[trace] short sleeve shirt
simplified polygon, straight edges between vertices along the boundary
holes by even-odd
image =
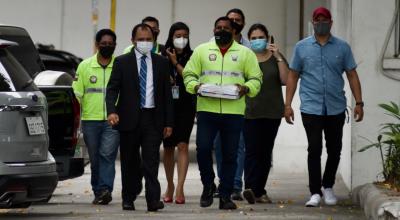
[[[290,66],[290,68],[300,74],[300,93],[301,104],[300,109],[303,113],[319,115],[336,115],[345,111],[346,107],[346,99],[345,95],[343,73],[351,70],[357,68],[350,46],[344,41],[338,38],[331,36],[327,43],[323,46],[319,44],[314,35],[300,41],[296,44]]]

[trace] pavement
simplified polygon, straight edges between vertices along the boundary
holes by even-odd
[[[218,210],[218,200],[214,199],[213,206],[206,208],[200,208],[199,201],[202,187],[196,162],[191,163],[189,167],[186,184],[185,183],[186,204],[182,205],[172,204],[166,204],[166,207],[158,212],[147,212],[143,191],[135,203],[136,211],[123,211],[121,207],[121,186],[119,161],[117,161],[115,185],[112,202],[106,206],[90,204],[93,199],[90,187],[90,169],[87,165],[84,175],[78,178],[60,182],[49,203],[45,204],[35,204],[26,209],[0,209],[0,219],[22,219],[39,220],[55,219],[59,220],[86,219],[156,219],[191,219],[195,220],[206,219],[269,219],[274,220],[287,219],[310,220],[318,219],[327,220],[365,220],[364,214],[360,208],[352,204],[349,193],[339,176],[334,188],[339,199],[338,205],[313,208],[304,207],[304,203],[309,196],[307,186],[307,174],[289,173],[281,173],[272,171],[267,186],[268,193],[274,204],[261,204],[249,205],[246,201],[237,202],[239,209],[231,211]],[[166,186],[165,176],[162,164],[160,164],[159,177],[163,193]]]

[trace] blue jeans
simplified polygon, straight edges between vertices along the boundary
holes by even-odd
[[[244,139],[243,132],[240,133],[240,137],[239,144],[237,154],[237,166],[234,181],[234,191],[236,192],[240,192],[242,191],[243,183],[243,178],[242,180],[244,170],[245,152],[245,144]],[[219,179],[221,176],[221,165],[222,161],[221,156],[222,158],[221,145],[221,141],[219,133],[218,133],[214,141],[215,150],[215,154],[217,167],[217,172]]]
[[[197,148],[197,158],[202,182],[204,187],[210,187],[214,182],[215,174],[213,168],[212,152],[213,154],[214,139],[219,131],[221,138],[221,170],[219,190],[220,196],[224,198],[229,198],[233,191],[234,180],[237,164],[237,153],[240,136],[243,127],[244,119],[242,115],[212,113],[206,112],[198,112],[197,117],[197,136],[196,140]]]
[[[91,173],[91,181],[92,189],[95,195],[99,195],[102,190],[108,190],[112,193],[114,181],[115,175],[115,162],[118,150],[120,137],[119,136],[119,132],[115,130],[109,125],[107,121],[82,121],[82,125],[83,137],[89,154]]]

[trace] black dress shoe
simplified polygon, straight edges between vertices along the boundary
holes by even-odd
[[[98,197],[98,204],[105,205],[109,204],[112,200],[111,192],[110,192],[107,190],[103,190]]]
[[[213,201],[214,192],[216,191],[216,187],[214,183],[210,186],[204,186],[200,201],[200,206],[203,207],[208,207],[212,205]]]
[[[154,201],[156,202],[151,202],[147,204],[147,207],[148,211],[154,212],[164,208],[164,203],[161,201]]]
[[[135,210],[135,207],[133,202],[125,201],[123,201],[122,204],[122,209],[125,210],[131,210],[131,211]]]
[[[237,207],[235,203],[229,198],[220,198],[219,209],[230,210],[237,209]]]

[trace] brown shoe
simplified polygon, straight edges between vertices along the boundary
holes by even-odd
[[[253,204],[255,203],[255,199],[256,199],[254,194],[252,190],[250,189],[245,189],[243,192],[243,196],[247,201],[249,204]]]
[[[272,203],[271,199],[269,198],[267,194],[266,194],[262,195],[262,196],[255,199],[256,202],[259,203]]]

